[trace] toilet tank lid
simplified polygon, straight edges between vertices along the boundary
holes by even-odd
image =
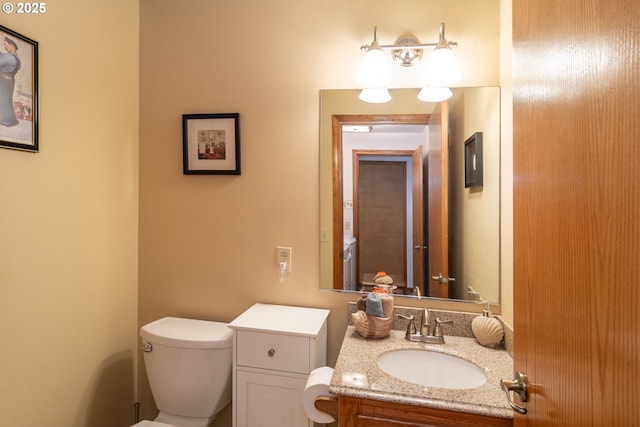
[[[174,317],[165,317],[142,326],[140,330],[140,336],[153,344],[153,343],[182,348],[204,349],[221,348],[229,348],[232,344],[232,332],[227,323]]]

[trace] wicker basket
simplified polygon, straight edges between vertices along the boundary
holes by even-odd
[[[367,314],[363,311],[360,310],[352,314],[352,322],[357,332],[362,336],[366,338],[383,338],[389,335],[391,329],[393,324],[393,316],[385,317],[378,317]]]

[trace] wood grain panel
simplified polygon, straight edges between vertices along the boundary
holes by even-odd
[[[449,277],[449,234],[448,199],[449,177],[448,166],[449,162],[448,143],[448,102],[445,101],[437,105],[430,118],[429,126],[428,152],[426,157],[428,181],[428,246],[428,296],[432,297],[449,298],[449,284],[432,280],[434,276]]]
[[[358,273],[374,273],[378,271],[393,272],[402,272],[406,278],[406,204],[406,163],[391,161],[367,161],[359,160],[357,168],[358,173],[357,187],[354,191],[357,213],[357,239],[359,243],[357,251]]]
[[[499,418],[473,414],[408,405],[342,396],[339,399],[340,416],[339,421],[339,427],[398,427],[402,426],[425,427],[507,427],[512,426],[512,419]]]
[[[515,368],[526,373],[532,383],[532,394],[527,416],[516,416],[516,426],[628,426],[640,423],[639,387],[640,309],[640,247],[640,144],[639,64],[640,36],[638,3],[634,1],[610,0],[575,1],[524,0],[513,3],[514,87],[514,260]]]

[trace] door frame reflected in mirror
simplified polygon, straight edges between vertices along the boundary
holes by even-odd
[[[342,261],[344,257],[344,233],[343,226],[344,222],[343,195],[343,126],[370,125],[428,125],[430,114],[373,114],[369,115],[332,115],[332,158],[333,230],[333,254],[332,258],[333,272],[333,289],[344,290],[344,266]]]

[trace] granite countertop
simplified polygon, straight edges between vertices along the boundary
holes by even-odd
[[[513,361],[507,352],[501,349],[492,349],[480,346],[474,338],[445,335],[445,344],[430,344],[407,341],[404,337],[406,331],[392,330],[388,337],[381,339],[367,339],[360,336],[353,326],[348,326],[329,387],[331,393],[338,395],[379,400],[391,402],[505,418],[513,418],[513,413],[500,386],[500,379],[510,379],[513,375]],[[379,355],[387,351],[399,349],[426,349],[458,356],[473,362],[483,369],[488,378],[485,384],[473,389],[448,389],[424,386],[400,380],[385,373],[378,367],[376,361]]]

